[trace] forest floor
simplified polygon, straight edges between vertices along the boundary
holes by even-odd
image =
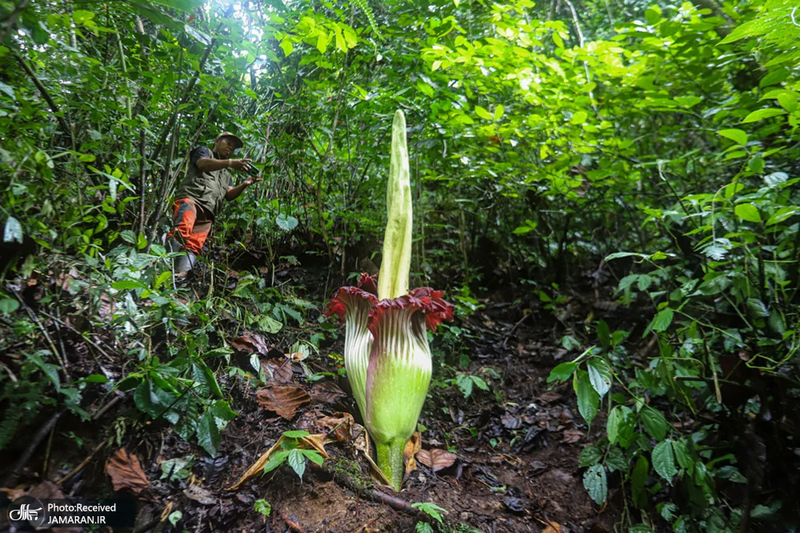
[[[415,456],[416,470],[409,471],[401,493],[380,486],[362,452],[363,430],[345,379],[340,376],[344,331],[309,356],[287,353],[295,338],[308,338],[320,324],[314,320],[271,336],[231,326],[227,343],[236,350],[229,364],[247,369],[253,353],[259,357],[268,382],[256,384],[241,373],[226,373],[223,360],[218,360],[217,376],[237,417],[224,428],[217,458],[212,458],[194,442],[183,441],[165,420],[150,421],[135,408],[131,391],[117,397],[99,394],[89,410],[94,420],[82,422],[68,413],[55,420],[52,411],[41,419],[49,439],[20,439],[0,464],[0,479],[15,480],[2,489],[10,499],[26,493],[40,497],[135,497],[138,511],[136,531],[337,532],[411,532],[421,520],[444,531],[517,532],[611,532],[620,517],[619,499],[611,489],[609,506],[599,509],[584,491],[579,459],[582,448],[602,437],[602,419],[589,428],[577,412],[575,396],[569,384],[553,386],[546,381],[551,368],[578,355],[561,347],[563,325],[539,303],[503,302],[498,298],[481,300],[479,310],[452,324],[461,331],[459,350],[469,357],[465,375],[479,376],[489,387],[488,392],[475,385],[468,397],[452,380],[457,363],[450,362],[449,375],[437,370],[419,423],[425,427]],[[234,487],[245,472],[290,429],[326,435],[324,450],[329,456],[321,467],[308,462],[302,480],[286,465]],[[95,342],[107,348],[99,355],[87,349],[85,338],[62,328],[60,340],[66,344],[71,372],[96,373],[95,364],[122,377],[132,367],[121,340],[98,330]],[[410,504],[430,501],[446,511],[442,525]],[[125,418],[125,437],[113,445],[107,442]],[[284,278],[295,280],[312,277],[298,266]],[[269,518],[253,509],[259,499],[271,505]],[[174,526],[165,518],[178,510],[181,516]],[[122,457],[124,473],[108,468]],[[196,280],[187,286],[187,295],[200,289]],[[171,469],[168,474],[161,463],[174,459]],[[175,474],[188,458],[189,463],[182,475]],[[115,493],[111,482],[126,487]],[[19,467],[16,476],[9,477],[12,466]],[[322,380],[309,381],[309,372]],[[576,299],[573,309],[583,306]]]

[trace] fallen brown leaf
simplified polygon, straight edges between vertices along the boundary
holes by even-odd
[[[284,419],[292,419],[295,415],[298,408],[311,401],[309,394],[299,387],[291,386],[284,386],[268,383],[266,387],[257,391],[257,399],[261,407],[267,410],[273,411]]]
[[[105,471],[110,476],[114,490],[129,489],[137,495],[149,486],[149,482],[136,455],[130,454],[124,448],[120,448],[106,463]]]
[[[548,522],[548,526],[541,532],[544,533],[561,533],[561,528],[560,524],[553,522]]]
[[[268,354],[270,350],[261,336],[256,334],[248,333],[235,338],[234,338],[229,341],[232,347],[237,350],[250,352],[251,353],[258,353],[264,355]]]
[[[186,488],[183,492],[187,497],[204,505],[213,505],[218,502],[211,492],[201,487],[193,485]]]
[[[345,394],[340,388],[333,383],[329,382],[323,382],[321,383],[317,383],[311,388],[310,395],[315,402],[326,403],[333,403],[338,399],[344,396]]]
[[[321,418],[315,422],[315,426],[319,428],[325,434],[328,441],[345,442],[350,442],[353,438],[353,429],[354,419],[352,415],[348,413],[334,413],[334,415]]]
[[[291,361],[287,359],[279,360],[261,360],[261,366],[267,376],[271,376],[272,380],[278,383],[293,383],[293,371]]]
[[[429,450],[420,450],[417,454],[418,461],[422,464],[436,472],[452,466],[457,458],[457,455],[441,449],[433,449]]]
[[[66,497],[58,485],[50,481],[44,481],[29,491],[27,495],[40,500],[63,499]],[[64,527],[55,527],[51,529],[52,533],[81,533],[84,529],[79,526],[66,526]]]
[[[562,395],[554,391],[547,391],[538,397],[538,400],[543,403],[550,403],[561,399]]]
[[[566,443],[576,443],[583,439],[584,436],[584,432],[578,429],[572,428],[574,429],[568,429],[563,432],[563,437],[561,442]]]
[[[417,469],[416,455],[421,449],[421,433],[417,430],[407,442],[404,449],[405,469],[405,474],[407,475]]]

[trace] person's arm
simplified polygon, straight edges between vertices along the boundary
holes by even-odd
[[[255,183],[262,181],[262,178],[253,177],[249,177],[240,184],[234,187],[228,187],[228,191],[225,195],[225,199],[229,201],[236,200],[246,188]]]
[[[252,160],[248,159],[223,159],[201,158],[197,160],[196,165],[199,170],[203,172],[211,172],[223,169],[231,169],[245,171],[250,168],[249,162]]]

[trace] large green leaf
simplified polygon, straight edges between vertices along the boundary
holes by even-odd
[[[583,483],[585,488],[594,502],[600,505],[604,504],[607,498],[608,492],[606,472],[603,466],[599,464],[595,464],[587,469],[583,477]]]
[[[671,481],[677,473],[671,440],[666,440],[656,445],[652,452],[651,457],[652,463],[655,470],[662,478],[671,483]]]
[[[577,394],[578,408],[580,413],[587,423],[591,424],[596,415],[598,410],[600,397],[593,387],[587,372],[579,369],[573,376],[573,386]]]
[[[203,415],[198,423],[196,431],[197,435],[198,443],[208,454],[215,458],[218,453],[221,437],[213,415],[209,409]]]
[[[588,373],[592,386],[601,398],[607,393],[611,386],[613,373],[612,369],[604,359],[597,357],[590,359],[587,363]]]

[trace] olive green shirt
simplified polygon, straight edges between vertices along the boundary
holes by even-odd
[[[221,210],[228,188],[232,186],[232,180],[230,172],[225,168],[210,172],[203,172],[195,165],[200,158],[218,159],[212,151],[205,146],[196,147],[191,153],[189,165],[186,175],[176,193],[176,199],[189,197],[193,199],[214,217]]]

